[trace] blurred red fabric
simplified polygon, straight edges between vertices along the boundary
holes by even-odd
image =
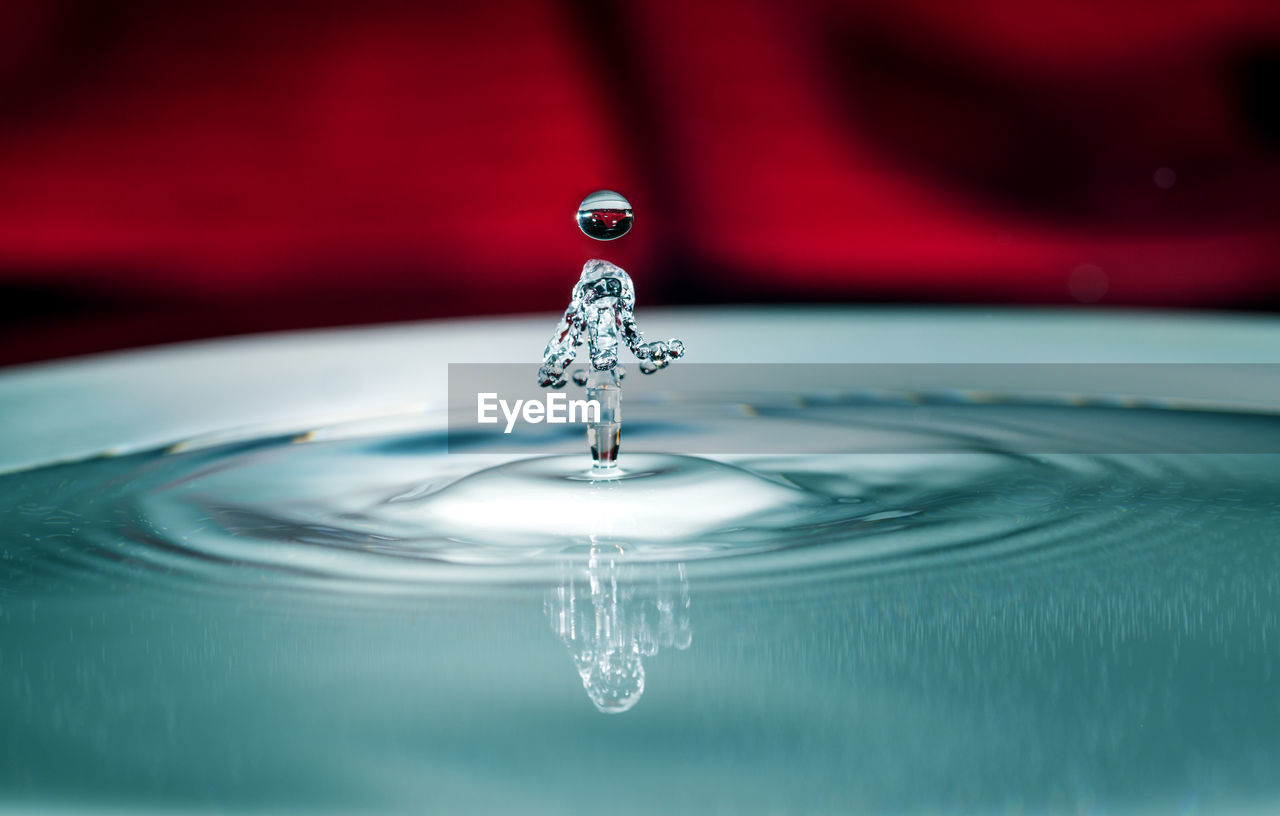
[[[585,257],[604,256],[631,270],[643,305],[661,302],[924,300],[1267,308],[1279,295],[1280,235],[1275,227],[1280,144],[1275,114],[1280,5],[1270,0],[1117,4],[994,0],[949,5],[928,0],[586,3],[575,1],[417,3],[374,0],[357,4],[11,0],[0,8],[0,283],[8,301],[1,359],[10,361],[191,336],[364,320],[559,308]],[[580,197],[603,186],[625,193],[635,206],[636,227],[626,238],[603,245],[578,234],[571,217]]]

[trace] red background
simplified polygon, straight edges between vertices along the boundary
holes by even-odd
[[[0,361],[9,362],[154,342],[276,328],[560,308],[585,257],[604,256],[633,272],[641,307],[659,303],[937,301],[1271,309],[1280,293],[1280,5],[1272,0],[1128,3],[890,0],[856,3],[663,0],[501,3],[317,2],[5,0],[0,17]],[[571,223],[577,200],[600,186],[627,194],[637,211],[634,232],[610,245],[589,241]]]

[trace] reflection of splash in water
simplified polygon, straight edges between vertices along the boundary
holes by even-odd
[[[569,649],[590,700],[603,713],[623,713],[635,705],[645,689],[644,657],[656,655],[661,647],[685,650],[691,644],[690,597],[683,562],[649,565],[643,574],[637,574],[633,565],[625,563],[623,552],[617,546],[593,544],[586,564],[567,565],[560,585],[546,601],[546,611],[555,632]]]

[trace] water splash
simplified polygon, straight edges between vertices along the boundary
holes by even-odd
[[[635,292],[631,277],[619,267],[607,261],[592,259],[585,263],[579,280],[572,290],[571,300],[544,351],[537,381],[544,387],[560,388],[566,384],[565,371],[575,358],[581,346],[586,345],[591,366],[595,371],[609,371],[618,366],[618,347],[626,345],[641,363],[641,373],[653,373],[686,354],[683,342],[674,338],[663,341],[646,342],[634,316]]]
[[[591,368],[584,376],[573,374],[575,383],[588,386],[588,398],[600,404],[600,419],[588,425],[588,440],[596,471],[610,471],[616,466],[621,434],[621,384],[624,373],[619,364],[619,347],[625,345],[639,360],[641,373],[652,374],[685,355],[685,345],[678,339],[646,342],[633,314],[635,299],[634,286],[626,271],[606,261],[594,259],[586,262],[571,295],[571,301],[544,351],[542,364],[538,372],[538,382],[542,387],[563,388],[567,382],[565,374],[581,346],[586,345]]]

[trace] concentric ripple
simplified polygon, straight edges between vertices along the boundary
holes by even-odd
[[[947,453],[857,453],[701,457],[634,453],[623,456],[628,477],[600,483],[586,476],[586,456],[449,454],[437,418],[419,418],[415,427],[388,431],[384,422],[357,423],[290,436],[266,436],[221,444],[187,443],[127,457],[107,457],[27,471],[0,478],[0,494],[12,497],[0,521],[29,543],[25,550],[7,552],[4,579],[9,589],[67,574],[155,573],[226,584],[340,582],[384,589],[457,582],[542,580],[555,568],[604,543],[638,562],[685,562],[692,573],[717,577],[766,574],[777,580],[810,572],[934,569],[986,559],[1055,559],[1076,557],[1096,547],[1143,546],[1172,524],[1211,524],[1254,491],[1274,491],[1274,477],[1249,455],[1141,454],[1025,454],[1001,448],[1008,421],[998,404],[944,422]],[[1056,434],[1140,433],[1153,416],[1192,439],[1210,422],[1220,436],[1225,416],[1115,407],[1100,423],[1081,422],[1075,408],[1057,406],[1033,415]],[[736,427],[719,416],[714,430],[721,438],[837,422],[856,424],[862,414],[825,404],[811,416],[804,400],[788,413],[743,419]],[[937,442],[894,429],[905,450],[938,449]],[[680,438],[645,440],[678,451]],[[704,431],[694,423],[680,434]]]

